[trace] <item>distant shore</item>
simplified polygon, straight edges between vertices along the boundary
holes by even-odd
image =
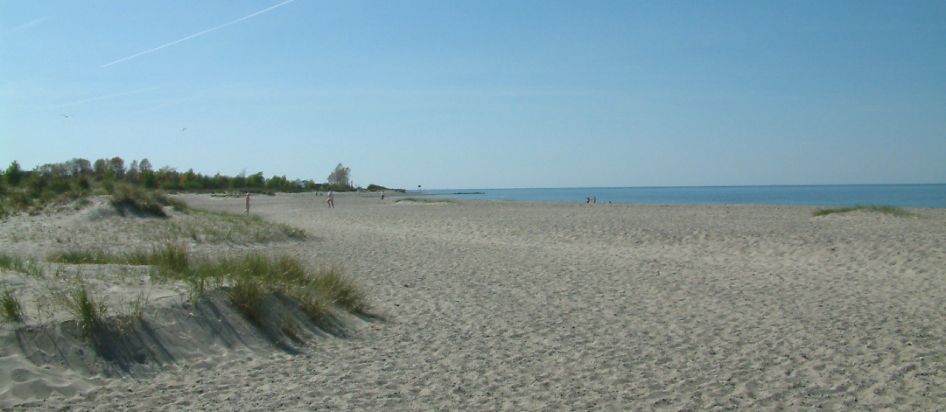
[[[595,199],[597,204],[619,203],[624,204],[674,204],[697,205],[746,204],[775,205],[821,206],[881,205],[901,207],[946,208],[946,184],[899,184],[895,185],[802,185],[768,186],[642,187],[539,188],[503,189],[456,189],[430,190],[408,194],[434,196],[467,200],[497,200],[554,203],[585,203],[590,198]]]

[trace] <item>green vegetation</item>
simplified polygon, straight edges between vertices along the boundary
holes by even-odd
[[[258,243],[277,240],[305,240],[307,236],[305,231],[285,224],[268,222],[256,215],[246,215],[215,211],[193,210],[193,214],[200,217],[208,217],[204,222],[189,222],[185,224],[178,225],[177,230],[186,234],[195,241],[203,241],[211,243],[228,242],[234,242],[240,239],[251,240]]]
[[[913,213],[897,207],[887,206],[865,205],[859,205],[851,207],[831,208],[819,209],[812,213],[815,216],[824,216],[832,214],[839,214],[860,211],[890,215],[900,217],[912,217],[917,215]]]
[[[37,277],[42,276],[43,270],[36,262],[29,260],[24,260],[17,256],[13,256],[4,254],[0,254],[0,268],[8,269],[31,276]]]
[[[2,309],[0,316],[5,322],[12,323],[22,323],[24,318],[21,305],[19,301],[11,290],[5,288],[0,296],[0,309]]]
[[[54,262],[81,264],[105,264],[110,263],[154,266],[156,279],[183,282],[189,286],[192,299],[198,300],[212,287],[229,287],[228,296],[231,302],[249,321],[259,326],[264,321],[262,300],[273,293],[283,294],[295,300],[310,318],[317,321],[334,305],[354,313],[364,313],[368,308],[366,295],[351,280],[345,277],[336,268],[312,273],[297,259],[286,256],[273,257],[261,254],[251,254],[213,259],[193,259],[184,245],[170,243],[147,252],[138,252],[122,255],[109,254],[102,252],[65,252],[49,258]]]
[[[49,256],[48,261],[56,263],[79,264],[115,264],[138,265],[148,265],[163,269],[174,271],[185,270],[188,266],[188,253],[185,245],[169,243],[161,247],[156,247],[149,251],[140,251],[124,254],[110,254],[102,251],[80,250],[75,250],[63,252]]]
[[[187,207],[184,203],[170,198],[166,195],[158,191],[150,191],[146,190],[126,184],[122,184],[114,186],[109,185],[111,197],[110,203],[120,215],[124,216],[128,213],[141,216],[146,216],[159,217],[163,218],[168,217],[164,210],[164,206],[170,206],[179,211],[186,211]]]
[[[134,160],[126,167],[125,161],[119,157],[99,159],[93,162],[79,158],[60,163],[43,164],[30,171],[24,171],[16,160],[0,172],[0,217],[19,212],[38,213],[50,206],[63,205],[97,194],[112,194],[115,207],[121,212],[141,213],[154,216],[163,216],[160,206],[175,205],[162,195],[150,193],[155,190],[174,192],[207,192],[220,191],[261,193],[319,191],[349,191],[359,189],[352,186],[350,179],[350,169],[339,164],[329,177],[329,183],[320,184],[310,180],[290,180],[283,176],[273,176],[267,179],[261,171],[251,175],[240,174],[234,177],[217,174],[210,176],[197,173],[190,169],[183,173],[166,166],[155,170],[148,159]]]
[[[84,284],[80,283],[79,285],[66,292],[61,293],[59,296],[61,302],[73,316],[84,336],[92,336],[99,331],[103,330],[106,327],[107,307],[104,303],[97,301]]]
[[[252,277],[239,277],[231,287],[228,294],[230,301],[241,313],[244,317],[252,323],[258,326],[262,326],[263,320],[262,306],[263,299],[267,293],[260,278]]]
[[[322,272],[317,276],[311,279],[311,283],[308,286],[313,289],[321,292],[331,299],[331,302],[348,310],[353,313],[364,313],[367,308],[366,299],[363,293],[351,280],[344,277],[335,269],[331,269]]]

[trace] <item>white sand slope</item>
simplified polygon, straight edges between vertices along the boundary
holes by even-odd
[[[358,410],[446,409],[451,410],[807,409],[811,408],[937,410],[946,402],[946,210],[918,210],[919,219],[862,213],[812,217],[812,207],[557,205],[490,202],[404,205],[357,195],[338,196],[336,209],[326,209],[323,198],[308,194],[254,198],[253,211],[269,219],[303,228],[316,239],[300,243],[273,243],[271,249],[296,255],[313,264],[339,264],[368,289],[375,311],[387,320],[357,323],[349,337],[319,337],[298,354],[261,350],[203,367],[183,363],[144,379],[108,378],[83,382],[79,397],[58,396],[28,404],[43,409],[68,406],[93,409]],[[183,198],[194,207],[240,211],[239,200],[189,196]],[[9,232],[2,232],[0,241],[10,244]]]

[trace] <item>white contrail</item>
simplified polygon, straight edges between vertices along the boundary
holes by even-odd
[[[7,34],[10,34],[35,27],[41,24],[47,20],[50,16],[44,16],[32,20],[28,22],[21,24],[6,31]]]
[[[240,18],[190,35],[177,40],[146,50],[136,53],[102,65],[101,68],[107,67],[147,54],[157,51],[200,36],[238,23],[265,13],[295,1],[296,0],[287,0],[282,2]]]

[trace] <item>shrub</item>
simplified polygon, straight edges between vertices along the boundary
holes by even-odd
[[[169,217],[164,211],[163,207],[169,203],[168,198],[162,194],[154,192],[150,192],[133,186],[121,184],[115,186],[111,192],[111,205],[115,208],[117,212],[123,216],[130,212],[130,213],[141,216],[148,216],[164,218]]]

